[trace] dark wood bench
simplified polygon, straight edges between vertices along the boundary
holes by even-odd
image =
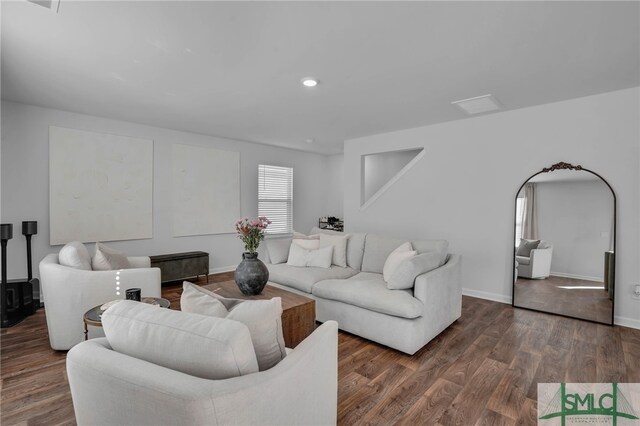
[[[207,283],[209,279],[209,254],[201,251],[195,251],[191,252],[177,253],[150,256],[151,263],[151,267],[158,267],[161,271],[161,283],[171,282],[182,279],[196,277],[196,279],[203,275],[207,276]]]

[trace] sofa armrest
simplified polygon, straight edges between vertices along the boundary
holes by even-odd
[[[328,321],[317,329],[276,366],[266,371],[224,380],[209,380],[198,378],[143,361],[111,350],[106,339],[90,340],[74,347],[67,355],[67,370],[78,424],[120,425],[125,424],[192,424],[196,425],[213,424],[335,424],[337,413],[337,322]]]
[[[130,264],[131,268],[149,268],[151,267],[151,263],[150,258],[149,256],[132,256],[127,258]]]
[[[441,319],[444,321],[453,316],[458,319],[461,315],[462,288],[461,267],[461,256],[456,254],[449,254],[449,260],[443,266],[418,276],[415,281],[414,292],[414,296],[424,304],[426,317]],[[443,315],[438,315],[437,312],[443,312]]]

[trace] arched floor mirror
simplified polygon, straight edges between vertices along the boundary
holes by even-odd
[[[597,173],[581,166],[560,162],[529,177],[518,189],[514,205],[515,229],[514,236],[513,306],[606,324],[613,325],[614,315],[616,229],[616,198],[612,187]]]

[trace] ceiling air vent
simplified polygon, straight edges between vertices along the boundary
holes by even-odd
[[[500,110],[502,107],[498,100],[493,95],[492,94],[485,95],[456,101],[452,102],[452,104],[457,106],[465,112],[470,115],[478,114],[498,110]]]

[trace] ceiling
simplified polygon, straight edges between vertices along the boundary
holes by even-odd
[[[640,85],[639,2],[189,2],[185,1],[139,2],[61,1],[58,14],[35,4],[22,0],[2,2],[1,53],[2,99],[186,131],[324,153],[342,152],[343,140],[468,117],[450,102],[491,93],[508,110],[631,87]],[[320,84],[311,90],[300,85],[301,78],[306,76],[318,77]]]

